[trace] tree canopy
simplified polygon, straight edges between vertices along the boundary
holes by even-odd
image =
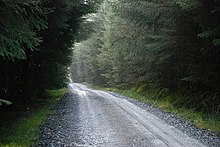
[[[114,86],[124,88],[141,87],[147,90],[154,90],[174,92],[179,92],[183,95],[187,95],[186,98],[181,100],[186,106],[193,103],[197,109],[201,109],[205,111],[211,110],[213,114],[219,111],[220,105],[219,97],[220,69],[219,51],[220,43],[219,37],[220,25],[220,5],[219,1],[189,0],[138,0],[134,1],[130,0],[105,0],[96,14],[92,16],[88,16],[88,19],[81,26],[85,25],[89,20],[93,20],[91,27],[92,27],[90,36],[74,48],[74,58],[71,71],[73,81],[78,82],[86,82],[108,86]],[[89,31],[82,27],[82,31]],[[93,18],[98,16],[98,20]],[[194,95],[198,95],[196,99]]]
[[[102,1],[86,0],[88,1],[76,0],[30,0],[15,1],[7,0],[0,0],[0,70],[1,68],[0,77],[0,98],[9,100],[13,102],[27,102],[44,94],[46,89],[54,89],[65,86],[68,81],[68,68],[71,62],[73,47],[80,21],[82,21],[82,16],[89,13],[94,12],[98,4]]]

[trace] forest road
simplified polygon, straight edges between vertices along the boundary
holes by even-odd
[[[149,112],[124,99],[115,96],[108,92],[98,90],[94,90],[81,84],[74,83],[69,85],[70,94],[64,103],[63,101],[61,112],[58,112],[50,119],[55,120],[59,119],[59,121],[51,126],[49,129],[44,132],[50,132],[46,136],[49,141],[45,141],[45,143],[40,146],[58,146],[99,147],[204,147],[205,145],[183,133],[174,127],[167,124],[156,116]],[[49,130],[53,130],[52,134]]]

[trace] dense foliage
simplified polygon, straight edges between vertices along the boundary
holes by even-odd
[[[81,20],[81,16],[93,12],[97,4],[93,1],[71,0],[22,0],[18,1],[6,0],[0,0],[0,70],[1,68],[0,77],[0,98],[8,100],[12,102],[27,102],[43,94],[46,89],[53,89],[61,87],[68,81],[68,67],[71,61],[72,51],[72,47],[74,43],[75,36],[78,28],[78,24]]]
[[[73,63],[71,69],[71,75],[74,82],[87,82],[95,84],[125,88],[135,87],[141,89],[140,91],[147,90],[157,90],[161,93],[175,92],[185,96],[181,98],[179,103],[188,106],[193,106],[197,109],[208,111],[213,114],[220,113],[219,87],[220,79],[220,1],[190,0],[138,0],[134,1],[130,0],[105,0],[97,14],[87,16],[87,20],[82,26],[82,30],[86,32],[80,34],[87,34],[87,39],[75,46]],[[83,27],[86,24],[90,24],[90,29]],[[92,33],[88,35],[88,30]]]

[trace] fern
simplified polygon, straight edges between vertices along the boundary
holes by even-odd
[[[4,103],[7,105],[11,105],[12,103],[11,102],[6,100],[0,99],[0,104],[1,106],[3,102]]]

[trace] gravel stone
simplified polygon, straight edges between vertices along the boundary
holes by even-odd
[[[138,115],[144,113],[142,110],[163,121],[162,124],[167,124],[180,131],[210,147],[220,147],[220,139],[217,135],[210,131],[198,129],[197,127],[181,118],[148,104],[142,103],[134,99],[130,98],[111,92],[107,92],[89,89],[80,84],[70,84],[70,92],[64,96],[54,108],[54,113],[49,118],[45,124],[40,127],[39,138],[38,143],[34,146],[39,147],[95,147],[102,146],[106,147],[117,146],[121,147],[134,146],[142,147],[148,146],[150,147],[163,142],[163,137],[161,142],[154,142],[155,138],[155,134],[153,133],[147,132],[146,128],[137,121],[132,113],[127,113],[116,102],[130,105],[130,108],[139,108]],[[131,144],[125,145],[126,142]],[[100,94],[106,95],[102,97]],[[111,102],[111,95],[113,100]],[[163,132],[166,136],[166,132]]]

